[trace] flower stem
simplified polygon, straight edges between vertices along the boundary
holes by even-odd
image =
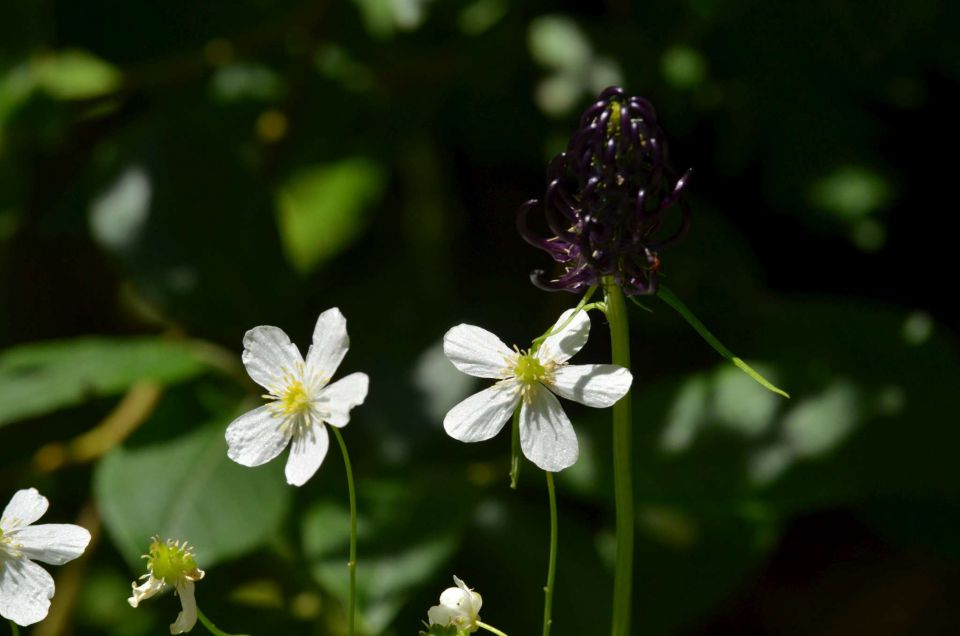
[[[550,522],[551,526],[548,571],[546,585],[544,589],[545,593],[543,628],[543,636],[549,636],[552,624],[552,604],[556,566],[558,535],[558,520],[556,496],[553,474],[549,471],[545,471],[550,505]]]
[[[631,396],[629,392],[613,406],[613,461],[616,519],[616,554],[614,578],[612,629],[613,636],[630,636],[634,535],[634,507],[632,487],[632,431]],[[606,313],[611,337],[612,363],[630,369],[629,331],[625,300],[621,290],[612,277],[603,277],[603,285],[606,301]]]
[[[197,612],[198,618],[201,623],[209,632],[215,636],[247,636],[245,635],[232,635],[219,629],[207,618],[199,608],[197,608]],[[13,631],[16,636],[17,632]]]
[[[507,636],[506,633],[492,626],[480,621],[477,621],[477,626],[482,628],[498,636]]]
[[[520,445],[519,420],[520,416],[520,406],[518,405],[513,414],[512,427],[511,461],[510,476],[510,488],[516,490],[518,482],[520,467],[520,456],[521,452]]]
[[[19,628],[17,624],[12,621],[9,621],[9,622],[13,636],[19,636]]]
[[[348,567],[350,579],[349,586],[348,619],[348,633],[352,636],[356,635],[356,578],[357,556],[356,552],[357,540],[357,510],[355,489],[351,463],[346,446],[338,427],[330,426],[339,444],[343,457],[346,473],[350,506],[350,542]]]

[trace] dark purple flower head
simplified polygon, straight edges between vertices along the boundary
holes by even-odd
[[[542,202],[534,199],[523,205],[518,216],[518,229],[527,242],[549,253],[565,270],[556,278],[548,278],[541,269],[532,273],[531,280],[542,289],[582,292],[605,276],[612,275],[627,295],[655,294],[660,263],[658,252],[681,238],[689,226],[689,209],[680,196],[689,178],[689,171],[679,179],[666,162],[663,136],[651,104],[643,98],[626,96],[621,88],[611,86],[581,116],[580,127],[571,138],[566,151],[555,157],[548,168],[548,185]],[[544,238],[532,233],[526,221],[530,211],[541,205],[552,236]],[[676,205],[680,208],[680,216],[671,235],[662,238],[659,231],[667,212]]]

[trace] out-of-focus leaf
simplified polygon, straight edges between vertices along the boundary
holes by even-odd
[[[228,458],[224,432],[227,422],[220,421],[188,435],[166,442],[134,449],[118,448],[108,455],[99,465],[94,478],[94,488],[98,504],[106,526],[118,550],[134,565],[146,549],[153,535],[189,541],[196,549],[197,559],[201,567],[207,567],[255,548],[274,535],[287,510],[292,492],[283,479],[283,461],[275,461],[262,468],[252,469],[238,465]]]
[[[290,262],[301,271],[307,272],[346,247],[364,228],[368,219],[366,208],[380,197],[384,184],[384,174],[377,164],[362,158],[352,158],[334,164],[307,168],[293,176],[280,189],[277,202],[280,231],[285,251]]]
[[[66,341],[34,343],[11,348],[0,355],[0,425],[82,403],[88,399],[121,393],[139,380],[149,380],[166,384],[180,382],[196,376],[205,369],[200,359],[187,344],[155,338],[112,339],[92,337]]]
[[[105,61],[85,51],[79,50],[65,50],[42,55],[32,61],[31,68],[36,77],[37,85],[54,98],[67,100],[86,99],[97,97],[116,89],[121,82],[121,74],[116,68]]]

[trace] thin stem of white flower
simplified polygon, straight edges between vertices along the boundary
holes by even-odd
[[[613,425],[613,459],[616,523],[616,550],[614,579],[612,629],[613,636],[629,636],[631,619],[634,536],[634,508],[632,482],[632,429],[631,396],[629,392],[612,407]],[[612,363],[630,369],[629,327],[625,301],[622,291],[611,276],[603,277],[607,319],[611,337]]]
[[[517,486],[521,462],[520,459],[521,452],[520,445],[519,421],[520,415],[520,405],[518,405],[514,412],[512,422],[511,466],[510,471],[510,488],[516,490]]]
[[[345,466],[348,488],[350,508],[350,550],[348,565],[350,581],[349,586],[348,617],[348,633],[352,636],[356,635],[356,578],[357,556],[357,512],[356,497],[352,467],[346,445],[338,428],[330,426],[337,440],[341,450]]]
[[[19,636],[19,628],[17,624],[12,621],[9,621],[9,622],[13,636]]]
[[[546,585],[544,589],[545,593],[543,628],[543,636],[549,636],[552,624],[552,602],[556,569],[556,563],[558,539],[558,520],[556,496],[553,474],[549,471],[545,471],[550,505],[550,524],[551,528],[550,535],[549,561]]]
[[[248,636],[243,634],[233,635],[223,631],[218,628],[207,618],[199,608],[197,608],[197,612],[198,618],[201,623],[209,632],[215,636]],[[13,631],[16,636],[17,632]]]
[[[507,636],[506,633],[492,626],[480,621],[477,621],[477,626],[499,636]]]
[[[567,327],[579,311],[595,308],[599,303],[587,306],[587,302],[598,289],[598,285],[593,285],[587,291],[575,309],[563,323],[552,327],[543,334],[532,341],[531,352],[537,351],[542,343],[554,332],[558,332]]]

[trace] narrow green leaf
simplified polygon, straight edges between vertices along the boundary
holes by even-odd
[[[762,386],[771,391],[787,398],[791,397],[788,393],[774,385],[740,358],[736,356],[719,341],[677,296],[665,286],[661,285],[657,295],[680,314],[694,329],[699,335],[721,355]]]
[[[187,343],[166,340],[159,338],[103,338],[91,337],[64,341],[51,341],[26,344],[9,349],[0,354],[0,425],[80,404],[87,400],[121,393],[138,381],[148,380],[168,384],[184,381],[201,373],[206,367]]]
[[[292,491],[284,482],[282,457],[262,468],[246,468],[228,459],[224,431],[228,422],[223,420],[176,439],[136,449],[117,448],[100,462],[94,477],[94,492],[108,532],[121,553],[134,565],[146,549],[153,535],[187,541],[195,547],[199,566],[206,567],[256,548],[275,534],[287,511]]]

